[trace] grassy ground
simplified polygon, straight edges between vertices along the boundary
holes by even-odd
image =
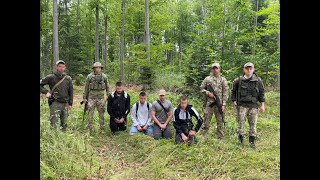
[[[85,127],[87,119],[82,123],[83,106],[80,106],[82,87],[75,87],[75,100],[73,109],[69,112],[68,129],[66,133],[50,128],[48,104],[42,96],[40,102],[41,106],[40,115],[40,143],[41,147],[40,162],[40,179],[280,179],[280,92],[266,92],[266,112],[258,115],[257,135],[256,150],[251,149],[248,144],[248,136],[245,137],[245,147],[241,149],[237,145],[237,140],[235,114],[231,105],[227,105],[226,119],[225,142],[220,144],[215,135],[216,130],[214,117],[212,121],[209,137],[206,141],[199,135],[199,144],[191,147],[184,145],[174,145],[174,139],[164,140],[156,140],[143,134],[132,136],[127,132],[120,132],[114,136],[110,134],[109,123],[109,116],[105,113],[106,129],[100,132],[97,111],[94,116],[94,134],[90,136]],[[190,103],[203,115],[201,99],[191,98]],[[128,89],[132,106],[138,99],[138,92]],[[176,107],[179,96],[169,92],[167,97]],[[153,102],[157,97],[157,93],[149,93],[148,101]],[[130,112],[128,126],[128,132],[131,125]],[[248,131],[248,124],[246,123],[246,131]]]

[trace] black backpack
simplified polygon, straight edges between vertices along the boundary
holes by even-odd
[[[136,116],[137,118],[137,114],[139,106],[139,102],[136,102]],[[149,103],[147,101],[147,108],[149,112]]]

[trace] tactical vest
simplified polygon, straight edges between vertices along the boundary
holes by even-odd
[[[239,77],[239,91],[240,97],[239,99],[240,103],[252,104],[256,104],[257,102],[259,92],[258,85],[260,78],[256,77],[258,78],[254,80],[243,80],[243,78],[241,77]]]
[[[92,73],[89,76],[90,79],[89,84],[89,89],[92,90],[105,90],[106,88],[105,79],[104,74],[96,75]]]

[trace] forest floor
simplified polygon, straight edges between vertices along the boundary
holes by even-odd
[[[236,123],[234,110],[230,102],[227,107],[226,118],[225,141],[222,143],[218,141],[215,134],[216,130],[216,120],[212,118],[208,139],[202,138],[200,129],[198,135],[199,143],[191,147],[185,144],[179,145],[174,145],[174,138],[168,139],[155,140],[147,135],[141,134],[134,136],[129,135],[131,124],[131,112],[128,117],[127,132],[120,132],[115,135],[111,134],[109,126],[109,115],[105,112],[105,122],[106,126],[104,130],[99,130],[99,123],[97,111],[94,115],[94,132],[90,135],[85,128],[87,121],[82,122],[83,108],[81,104],[83,87],[77,85],[74,89],[74,107],[69,113],[67,133],[50,128],[49,117],[49,110],[46,99],[41,95],[40,102],[40,179],[280,179],[280,92],[266,92],[266,112],[258,116],[256,149],[249,148],[248,137],[246,133],[244,147],[240,148],[237,144]],[[131,97],[131,105],[138,101],[138,97],[141,86],[134,85],[126,89]],[[190,102],[203,117],[202,99],[190,97]],[[179,96],[168,91],[167,97],[176,107]],[[148,92],[148,101],[152,102],[157,99],[157,92]],[[247,134],[249,126],[247,122],[245,128]],[[174,129],[171,125],[174,134]]]

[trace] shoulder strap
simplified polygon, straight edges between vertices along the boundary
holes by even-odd
[[[138,117],[138,113],[137,115],[138,112],[139,102],[136,102],[136,117]]]
[[[221,102],[222,100],[221,104],[223,104],[224,93],[223,95],[223,93],[225,88],[224,85],[224,79],[221,75],[221,81],[222,93],[222,97]]]
[[[55,84],[50,93],[51,95],[55,89],[58,85],[62,83],[62,82],[67,76],[66,74],[59,82]]]
[[[139,102],[140,101],[136,102],[136,118],[138,115],[138,113],[137,115],[139,106]],[[148,114],[149,112],[149,103],[147,102]]]
[[[164,107],[160,101],[161,100],[157,100],[157,101],[160,105],[165,111],[167,114],[168,112],[168,110],[164,108]]]
[[[255,84],[255,87],[258,93],[259,93],[259,90],[258,83],[261,83],[262,79],[261,81],[261,78],[256,75],[257,76],[257,80]]]

